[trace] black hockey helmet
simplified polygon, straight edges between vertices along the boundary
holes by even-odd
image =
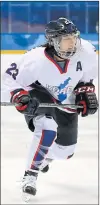
[[[80,33],[77,28],[73,23],[73,22],[65,18],[62,18],[62,17],[57,20],[53,21],[51,21],[46,25],[45,29],[45,33],[46,39],[47,39],[49,44],[55,47],[53,48],[55,49],[57,54],[62,58],[70,58],[76,51],[76,49],[77,45],[75,46],[74,50],[68,50],[64,52],[63,50],[63,53],[60,49],[60,43],[61,37],[66,36],[70,36],[68,35],[75,36],[76,36],[78,40],[80,36]],[[77,44],[77,42],[75,43]]]

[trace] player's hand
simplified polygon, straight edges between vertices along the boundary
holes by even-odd
[[[76,97],[75,104],[77,105],[81,105],[84,107],[82,108],[78,108],[77,111],[80,115],[81,112],[81,116],[84,117],[90,115],[88,114],[93,114],[97,111],[98,107],[98,103],[97,98],[95,92],[95,87],[92,83],[88,83],[84,84],[85,83],[80,83],[76,86],[75,91]]]
[[[30,114],[34,114],[37,109],[39,105],[39,102],[37,98],[31,98],[29,92],[22,89],[18,89],[20,90],[16,90],[10,94],[12,95],[11,99],[11,102],[16,104],[15,106],[18,111],[22,113],[28,112],[26,113]]]

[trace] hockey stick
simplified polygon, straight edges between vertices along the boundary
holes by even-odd
[[[64,104],[50,103],[41,103],[40,102],[39,107],[49,107],[47,108],[51,107],[55,107],[60,108],[58,107],[65,108],[72,106],[70,107],[74,109],[80,108],[83,108],[83,106],[81,106],[73,104]],[[1,106],[17,106],[17,104],[16,103],[6,102],[1,102]],[[20,105],[19,103],[18,105]]]
[[[53,107],[58,108],[70,108],[70,105],[72,109],[83,108],[83,106],[81,106],[73,104],[63,104],[49,103],[41,103],[40,102],[39,107],[43,107],[43,108],[47,107],[48,108],[52,107],[53,109]],[[1,106],[17,106],[18,104],[7,102],[1,102]],[[30,117],[34,117],[34,115],[30,114],[27,112],[26,112],[22,114],[26,115]]]

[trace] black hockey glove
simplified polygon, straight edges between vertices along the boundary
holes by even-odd
[[[16,106],[15,104],[16,109],[20,112],[24,114],[26,112],[29,114],[34,114],[36,111],[39,105],[39,102],[37,98],[31,98],[29,92],[22,89],[18,89],[12,92],[11,93],[11,102],[17,104]]]
[[[97,111],[98,107],[98,103],[97,98],[95,92],[95,86],[90,82],[85,84],[84,83],[80,83],[76,86],[74,90],[76,95],[76,97],[75,104],[78,105],[83,105],[83,108],[78,108],[77,111],[80,115],[81,112],[81,116],[84,117],[90,115],[88,114],[93,114]]]

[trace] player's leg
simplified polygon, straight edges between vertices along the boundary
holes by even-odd
[[[56,113],[56,122],[58,123],[57,136],[56,140],[55,141],[52,145],[47,155],[47,158],[54,159],[67,159],[71,158],[74,154],[76,145],[77,144],[78,126],[78,117],[77,113],[71,114],[70,114],[57,110]]]
[[[40,167],[45,159],[50,147],[55,139],[56,137],[57,128],[57,124],[51,116],[46,116],[42,115],[36,117],[33,122],[34,122],[34,126],[35,128],[33,137],[29,153],[27,165],[24,178],[23,177],[23,181],[22,188],[23,186],[23,191],[34,195],[36,194],[36,181]]]
[[[57,144],[55,141],[52,146],[47,155],[47,159],[56,160],[64,159],[68,159],[72,157],[74,155],[76,144],[65,146],[61,146],[63,145]]]
[[[64,158],[66,158],[73,154],[74,152],[77,141],[78,133],[78,114],[76,113],[66,113],[60,110],[56,110],[56,119],[57,117],[56,121],[58,125],[57,133],[57,137],[55,141],[55,142],[60,149],[65,150],[64,153]],[[61,158],[63,155],[62,153]]]

